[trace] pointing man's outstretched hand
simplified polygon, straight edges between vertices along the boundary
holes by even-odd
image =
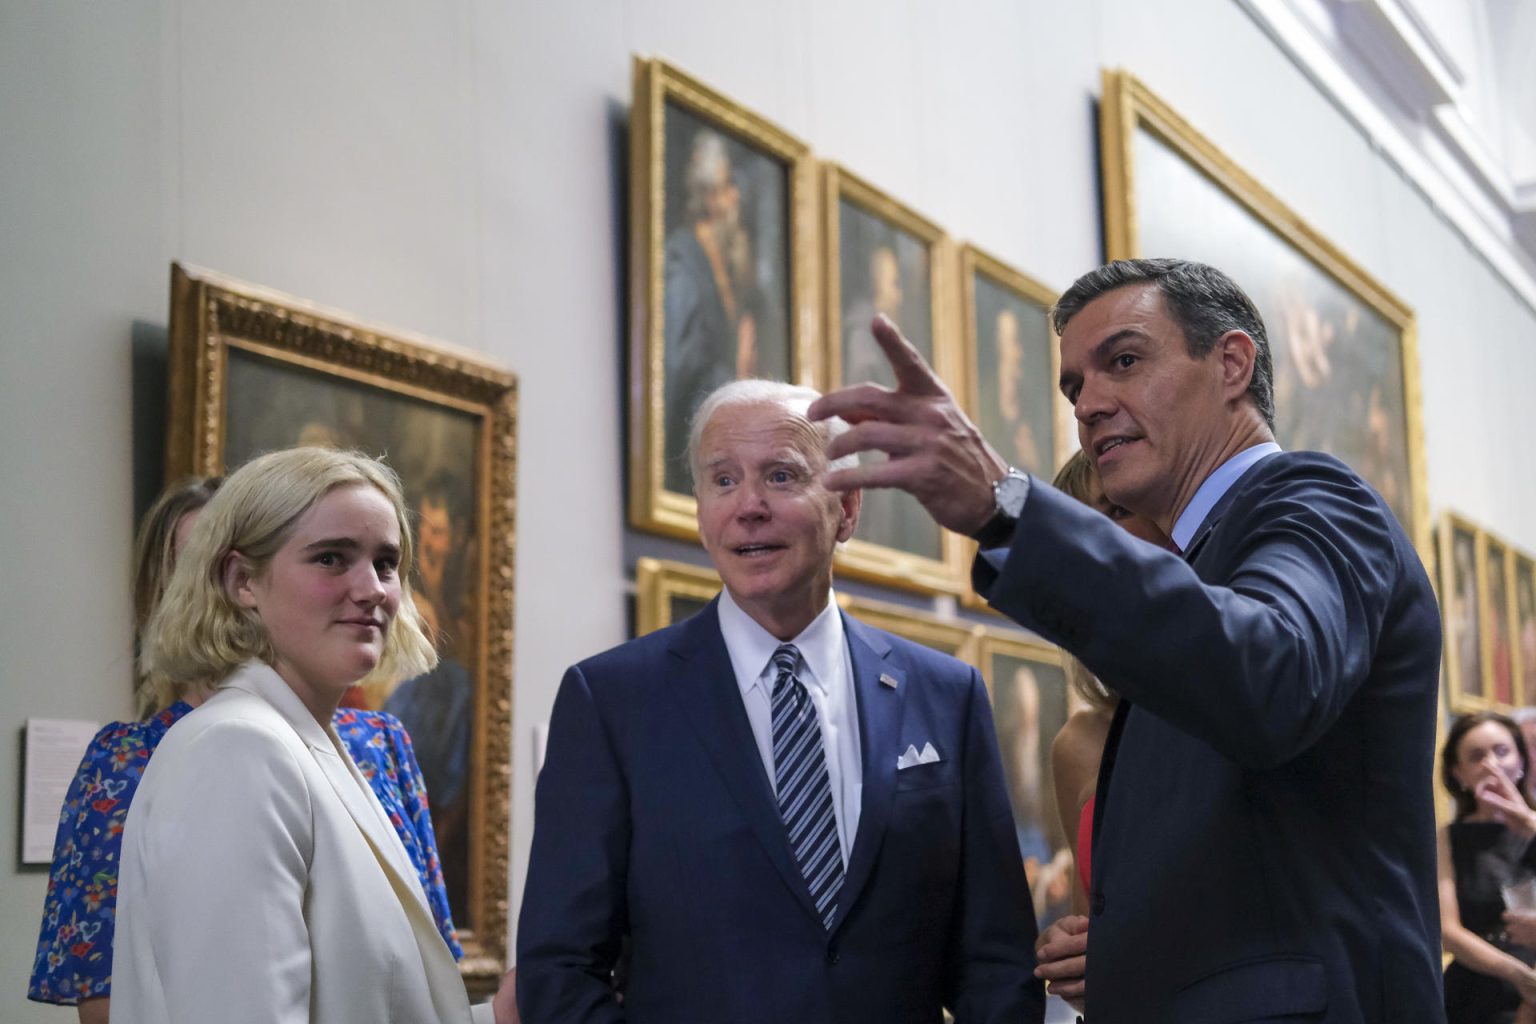
[[[850,430],[830,442],[828,459],[871,450],[885,451],[889,459],[829,473],[825,484],[836,491],[875,487],[892,487],[911,492],[940,525],[968,536],[981,528],[996,510],[992,484],[1004,476],[1008,466],[988,444],[959,407],[950,391],[889,319],[880,314],[870,328],[895,373],[896,389],[868,383],[850,386],[824,396],[811,405],[809,415],[813,421],[838,416],[852,425]]]

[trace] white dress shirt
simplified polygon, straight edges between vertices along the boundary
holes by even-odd
[[[858,716],[851,661],[839,609],[829,590],[827,607],[791,642],[802,655],[797,675],[815,706],[821,732],[843,862],[846,870],[859,820],[862,795],[862,768]],[[771,698],[776,676],[771,657],[781,642],[743,611],[726,588],[721,594],[717,610],[721,631],[769,783],[777,789],[773,749]]]

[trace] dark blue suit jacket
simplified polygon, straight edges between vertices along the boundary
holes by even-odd
[[[1087,1017],[1095,1024],[1198,1024],[1233,1021],[1443,1022],[1431,772],[1434,753],[1440,628],[1436,602],[1418,556],[1380,497],[1342,463],[1317,453],[1281,453],[1258,462],[1229,490],[1191,541],[1185,560],[1130,538],[1105,518],[1037,481],[1028,496],[1012,548],[998,577],[978,561],[978,579],[994,606],[1077,654],[1094,673],[1126,698],[1112,725],[1101,768],[1093,845]]]
[[[693,618],[586,660],[568,671],[555,701],[545,763],[536,790],[536,823],[518,933],[518,998],[524,1024],[596,1022],[763,1024],[938,1024],[947,1005],[960,1023],[1041,1021],[1044,995],[1032,975],[1034,926],[984,685],[974,668],[844,617],[854,676],[863,760],[862,812],[833,929],[822,927],[796,863],[750,726],[712,604]],[[623,1004],[615,1003],[608,980],[625,937],[630,947]],[[931,743],[943,760],[898,771],[896,761],[909,746]]]

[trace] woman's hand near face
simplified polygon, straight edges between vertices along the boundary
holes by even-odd
[[[1475,799],[1494,813],[1496,819],[1526,839],[1536,838],[1536,812],[1525,802],[1516,785],[1501,771],[1495,770],[1477,783],[1474,792]]]

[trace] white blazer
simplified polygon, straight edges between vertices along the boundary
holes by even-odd
[[[471,1009],[456,963],[436,927],[414,867],[383,809],[329,724],[322,727],[270,666],[252,660],[228,677],[215,695],[169,730],[150,760],[124,825],[114,952],[112,1017],[127,1024],[430,1024],[491,1021],[489,1004]]]

